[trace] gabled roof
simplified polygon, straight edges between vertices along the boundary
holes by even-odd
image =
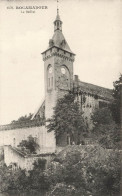
[[[88,83],[80,81],[79,80],[79,84],[80,90],[85,92],[88,93],[94,94],[100,96],[102,98],[103,98],[111,100],[113,99],[112,93],[112,89],[105,88],[103,87]]]
[[[109,101],[113,100],[112,89],[110,89],[99,86],[89,83],[83,82],[79,80],[78,83],[80,90],[81,91],[85,93],[90,94],[96,95],[102,99],[108,100]],[[45,102],[44,100],[38,109],[35,113],[33,117],[37,116],[36,115],[41,113],[42,109],[42,108],[45,104]]]
[[[96,95],[102,99],[109,100],[107,101],[113,100],[112,91],[112,89],[110,89],[98,86],[93,84],[80,81],[78,81],[78,84],[81,91],[88,94],[88,93],[91,94]],[[42,108],[45,104],[45,101],[43,102],[42,103],[36,112],[34,116],[40,113],[41,113]]]
[[[45,102],[44,98],[43,98],[40,105],[38,106],[33,115],[31,119],[32,121],[36,116],[36,115],[42,112],[44,105],[45,107]]]

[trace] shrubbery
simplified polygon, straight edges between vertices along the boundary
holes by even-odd
[[[6,191],[11,189],[20,190],[24,190],[24,191],[32,189],[37,190],[46,190],[49,196],[108,196],[120,196],[120,175],[121,171],[120,162],[120,150],[118,150],[120,147],[120,129],[119,125],[120,121],[120,115],[118,115],[117,111],[115,106],[119,105],[117,100],[121,101],[120,100],[120,89],[119,85],[115,85],[115,89],[114,94],[116,98],[112,109],[105,108],[96,110],[92,116],[92,118],[94,125],[93,131],[87,134],[82,114],[79,110],[79,106],[74,100],[74,95],[68,95],[63,99],[59,100],[55,110],[53,118],[47,120],[51,123],[48,126],[48,131],[56,130],[55,131],[56,138],[65,132],[70,135],[70,139],[71,137],[74,142],[76,131],[76,139],[78,144],[78,138],[85,133],[87,137],[90,136],[94,144],[95,145],[84,145],[78,146],[75,145],[66,147],[63,151],[60,152],[50,164],[45,171],[45,160],[40,160],[34,163],[34,167],[32,171],[27,172],[23,170],[11,171],[8,167],[4,166],[0,168],[0,186],[1,191]],[[20,145],[29,148],[34,152],[35,147],[31,144],[35,142],[31,140],[27,142],[23,141]]]
[[[60,153],[57,158],[58,158],[59,162],[52,162],[51,165],[47,171],[48,177],[49,181],[50,179],[50,184],[53,185],[51,191],[50,190],[50,195],[57,196],[61,191],[62,195],[63,195],[82,196],[80,195],[87,196],[91,196],[89,195],[96,196],[107,196],[112,195],[116,196],[119,195],[120,181],[120,160],[119,153],[118,151],[108,150],[103,148],[99,146],[70,146]]]
[[[31,136],[28,136],[27,140],[22,140],[18,146],[23,152],[26,152],[30,154],[36,154],[37,150],[39,149],[39,145],[36,141],[37,138],[35,138],[30,135]]]
[[[49,186],[47,185],[48,181],[44,172],[46,160],[44,159],[39,159],[37,163],[36,161],[34,164],[34,167],[32,171],[20,170],[22,169],[13,170],[5,165],[4,166],[0,168],[0,191],[17,190],[22,190],[26,191],[31,190],[36,190],[45,189],[47,190]]]
[[[99,196],[119,196],[120,180],[120,154],[118,150],[115,151],[102,148],[98,145],[94,146],[74,146],[76,145],[67,147],[56,156],[55,160],[52,161],[45,171],[45,160],[40,160],[34,163],[34,170],[27,172],[23,170],[18,169],[17,171],[13,171],[9,170],[6,166],[0,169],[0,177],[1,191],[5,191],[13,189],[16,190],[43,190],[47,191],[49,196],[62,196],[60,195],[67,196]]]
[[[120,149],[121,145],[120,147],[120,125],[115,123],[115,121],[113,119],[112,113],[110,109],[108,108],[101,108],[103,109],[98,109],[93,113],[92,118],[94,125],[94,127],[91,133],[92,140],[97,142],[102,146],[105,148],[110,149]]]

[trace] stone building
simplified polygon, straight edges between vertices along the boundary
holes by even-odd
[[[78,75],[74,75],[73,72],[73,64],[75,59],[75,55],[70,48],[62,32],[62,22],[60,18],[58,10],[57,9],[57,14],[56,18],[54,22],[54,33],[52,39],[49,40],[49,44],[47,50],[46,50],[42,53],[43,57],[44,64],[45,84],[45,99],[43,103],[39,108],[37,112],[34,114],[33,118],[35,118],[39,115],[41,117],[45,109],[45,115],[46,119],[50,118],[52,116],[53,112],[53,108],[56,104],[57,100],[58,99],[62,97],[71,90],[74,89],[77,93],[77,99],[84,113],[84,118],[86,119],[88,126],[89,131],[93,127],[91,119],[91,115],[96,108],[101,108],[109,105],[113,99],[112,94],[112,90],[91,84],[83,82],[79,80]],[[67,141],[66,137],[62,136],[64,137],[61,140],[62,146],[67,145]],[[85,97],[85,103],[82,102]]]
[[[101,87],[91,84],[80,81],[77,75],[74,76],[73,71],[73,64],[75,59],[75,55],[70,48],[62,32],[62,22],[59,15],[59,11],[57,9],[57,14],[56,18],[54,22],[54,33],[53,37],[49,41],[49,45],[47,49],[42,53],[43,61],[44,61],[45,99],[43,100],[41,105],[33,116],[31,121],[29,124],[15,125],[9,124],[11,125],[5,125],[0,127],[0,146],[5,146],[5,157],[10,157],[4,159],[8,166],[12,161],[18,163],[22,163],[20,167],[23,168],[27,168],[26,160],[22,162],[23,156],[19,156],[19,152],[16,149],[20,142],[25,139],[30,135],[37,138],[37,143],[39,144],[40,148],[37,153],[40,157],[46,155],[46,154],[50,155],[56,151],[56,144],[54,132],[48,133],[45,124],[38,124],[34,123],[37,116],[43,117],[44,115],[46,119],[51,117],[53,113],[53,108],[56,104],[57,100],[62,97],[67,93],[74,88],[77,92],[77,98],[84,112],[84,118],[87,119],[89,128],[90,130],[92,127],[92,123],[90,117],[93,112],[95,108],[103,107],[109,104],[113,98],[112,95],[112,91],[109,89]],[[63,146],[67,145],[66,138],[63,138],[62,141],[64,141]],[[84,104],[83,103],[84,96],[86,100]],[[33,161],[30,156],[28,159]],[[32,164],[28,167],[31,168]]]
[[[4,148],[4,161],[9,168],[10,166],[10,169],[15,170],[19,168],[24,169],[28,170],[26,171],[32,170],[34,166],[33,163],[39,159],[45,159],[46,161],[46,165],[44,166],[47,166],[49,164],[53,157],[55,157],[54,153],[49,153],[47,152],[39,154],[26,154],[18,149],[14,147],[13,147],[10,145],[5,145]]]

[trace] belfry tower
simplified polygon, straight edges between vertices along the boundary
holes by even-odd
[[[56,18],[54,22],[54,33],[53,37],[49,41],[49,45],[47,49],[42,53],[44,64],[45,84],[45,115],[46,119],[50,118],[53,114],[53,109],[56,105],[57,99],[63,97],[73,86],[73,67],[74,57],[75,55],[71,50],[62,32],[62,22],[59,15],[59,9],[57,9],[57,14]]]

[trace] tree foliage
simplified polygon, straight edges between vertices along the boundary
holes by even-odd
[[[22,116],[17,119],[19,120],[14,120],[11,122],[12,124],[17,123],[27,122],[31,120],[33,114],[31,113],[29,113],[29,115]]]
[[[45,172],[45,168],[46,160],[44,159],[38,159],[38,161],[35,161],[33,165],[34,165],[34,166],[33,170],[29,171],[29,175],[28,180],[29,178],[29,184],[31,185],[29,185],[31,189],[35,189],[39,190],[42,189],[40,190],[44,189],[48,189],[49,187],[48,180],[46,176],[44,170]]]
[[[25,191],[30,190],[37,190],[42,192],[42,189],[49,190],[48,195],[51,196],[62,196],[60,195],[69,196],[82,196],[80,195],[89,196],[111,196],[119,196],[120,186],[120,173],[121,169],[120,164],[120,152],[116,150],[116,151],[103,148],[98,145],[94,146],[79,146],[73,145],[75,146],[70,146],[66,147],[63,151],[57,154],[57,160],[61,160],[59,162],[54,159],[45,171],[45,164],[46,160],[40,159],[34,163],[34,167],[33,170],[29,171],[28,174],[23,170],[19,169],[15,171],[10,170],[7,166],[0,167],[0,191],[6,191],[14,189],[15,190],[21,190]]]
[[[106,107],[98,109],[96,109],[92,115],[92,118],[91,116],[94,126],[95,124],[95,127],[99,126],[101,124],[108,125],[106,124],[110,124],[114,121],[113,120],[112,114],[110,109]]]
[[[116,123],[120,124],[121,118],[121,112],[120,110],[122,106],[121,107],[122,101],[121,103],[122,95],[122,74],[120,74],[120,76],[118,80],[113,83],[114,88],[113,90],[113,94],[114,100],[111,107],[112,112],[114,119]]]
[[[12,170],[8,167],[5,165],[1,167],[0,165],[0,192],[3,191],[7,191],[12,190],[21,191],[19,190],[26,192],[24,191],[48,189],[49,185],[48,183],[48,179],[46,177],[45,172],[44,174],[46,160],[44,159],[37,159],[39,160],[34,162],[34,166],[33,170],[27,172],[26,170],[16,169],[18,170]]]
[[[51,119],[47,119],[48,124],[47,127],[49,132],[51,131],[55,131],[55,136],[58,137],[59,137],[65,133],[69,135],[74,141],[74,136],[78,141],[79,135],[83,134],[86,130],[86,129],[83,117],[82,112],[79,108],[79,105],[77,101],[75,100],[76,96],[74,93],[70,93],[68,94],[67,94],[62,98],[58,100],[55,108],[54,109],[54,113]]]
[[[55,167],[50,166],[47,172],[48,177],[52,186],[51,190],[49,195],[54,196],[60,195],[60,191],[63,195],[78,196],[84,195],[85,196],[102,196],[106,196],[110,195],[113,196],[117,196],[119,195],[120,183],[120,155],[118,151],[111,150],[105,149],[101,147],[98,145],[95,146],[73,146],[68,147],[63,151],[62,151],[60,156],[58,155],[62,161],[58,162],[55,170]],[[56,164],[55,162],[52,162],[52,165]]]
[[[29,135],[27,140],[22,140],[18,146],[19,147],[24,151],[25,149],[29,150],[29,153],[31,153],[35,154],[37,150],[38,148],[39,150],[39,146],[37,142],[36,143],[36,138],[35,138],[30,135],[30,137]]]
[[[113,119],[112,113],[110,109],[106,107],[107,108],[97,109],[95,110],[92,116],[92,118],[94,126],[92,133],[91,132],[92,139],[96,141],[101,145],[106,148],[120,148],[120,126],[118,124],[117,125]]]

